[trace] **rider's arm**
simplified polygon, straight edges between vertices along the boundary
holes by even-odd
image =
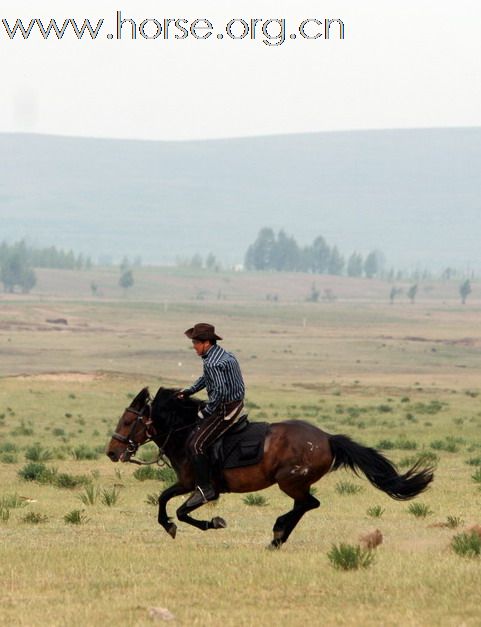
[[[198,392],[206,387],[205,379],[202,375],[197,381],[195,381],[193,385],[183,390],[184,393],[190,396]]]

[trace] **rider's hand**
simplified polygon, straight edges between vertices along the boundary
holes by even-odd
[[[188,389],[182,389],[176,394],[176,398],[183,400],[189,396],[190,396],[190,393]]]

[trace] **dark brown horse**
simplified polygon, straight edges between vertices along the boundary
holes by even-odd
[[[419,462],[403,474],[399,474],[393,464],[375,449],[363,446],[343,435],[330,435],[305,421],[285,421],[269,425],[262,460],[255,465],[225,470],[214,482],[218,492],[249,492],[261,490],[277,483],[282,491],[293,499],[294,504],[291,510],[278,518],[274,524],[272,546],[277,547],[283,544],[306,512],[319,507],[320,503],[310,492],[310,486],[327,473],[346,466],[357,474],[360,470],[374,486],[398,501],[411,499],[426,489],[433,478],[433,468],[427,467],[421,468]],[[152,402],[147,388],[143,388],[124,412],[108,446],[107,455],[113,461],[130,461],[140,445],[153,440],[177,474],[177,482],[162,492],[159,497],[158,523],[174,538],[177,527],[167,516],[166,505],[171,498],[188,493],[195,488],[192,465],[187,453],[186,442],[195,427],[200,401],[192,398],[179,399],[176,395],[177,390],[160,388]],[[177,518],[202,530],[226,527],[223,518],[216,517],[209,521],[193,519],[189,514],[193,510],[184,503],[177,511]]]

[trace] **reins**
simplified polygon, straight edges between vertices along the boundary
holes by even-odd
[[[189,424],[176,428],[171,428],[168,432],[161,446],[154,440],[156,434],[149,429],[154,426],[152,420],[146,423],[143,419],[145,410],[148,406],[150,410],[151,408],[148,402],[141,411],[129,406],[125,411],[131,412],[137,416],[133,423],[127,436],[125,436],[117,432],[112,433],[112,438],[127,444],[126,451],[129,455],[125,461],[138,465],[150,465],[157,464],[160,468],[165,466],[172,468],[171,464],[166,455],[165,449],[172,435],[193,426]],[[149,461],[133,458],[139,448],[152,440],[157,445],[159,450],[156,459]],[[140,422],[144,426],[147,439],[141,443],[136,442],[133,438],[137,427]]]

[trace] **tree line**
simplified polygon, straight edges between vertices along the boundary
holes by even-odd
[[[340,252],[337,246],[329,246],[325,239],[320,235],[316,237],[310,245],[301,247],[292,236],[288,235],[281,229],[276,236],[274,229],[266,227],[261,229],[254,243],[249,246],[245,255],[245,269],[250,270],[268,270],[298,272],[310,272],[316,274],[322,274],[339,275],[346,274],[351,277],[360,277],[365,276],[369,278],[377,276],[383,268],[384,260],[382,253],[378,251],[372,251],[364,258],[359,252],[354,252],[346,259]]]
[[[82,255],[76,255],[71,251],[62,251],[53,246],[46,248],[35,248],[28,245],[23,240],[10,245],[5,242],[0,243],[0,279],[6,292],[14,292],[17,287],[24,293],[28,293],[36,285],[37,279],[34,268],[48,268],[77,269],[90,268],[92,264],[90,258]]]

